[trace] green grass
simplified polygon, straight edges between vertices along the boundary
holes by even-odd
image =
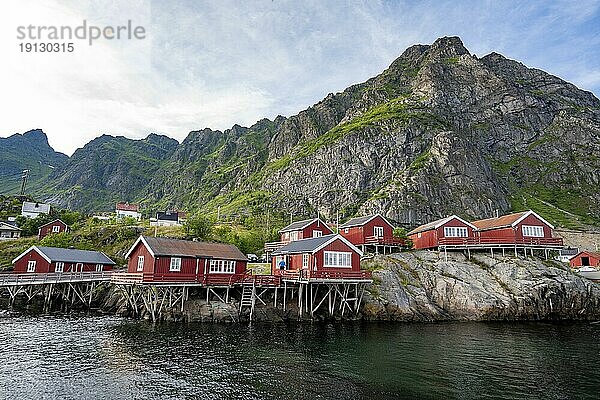
[[[412,171],[415,172],[423,168],[430,159],[431,158],[431,154],[430,149],[427,149],[413,160],[411,164],[410,164],[408,168]]]

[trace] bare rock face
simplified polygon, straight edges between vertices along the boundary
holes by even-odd
[[[377,258],[368,261],[367,265],[376,269],[374,273],[374,285],[368,290],[363,307],[363,319],[415,321],[459,320],[485,321],[490,320],[563,320],[600,319],[600,286],[575,274],[562,264],[552,261],[543,261],[535,258],[495,257],[478,253],[469,260],[461,254],[449,253],[447,262],[442,252],[418,251]]]

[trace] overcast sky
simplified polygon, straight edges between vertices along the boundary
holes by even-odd
[[[0,3],[0,88],[1,94],[0,137],[42,127],[55,149],[69,154],[95,137],[105,133],[141,139],[151,132],[166,134],[181,141],[189,131],[203,128],[226,129],[237,123],[247,126],[264,117],[289,116],[315,103],[331,92],[337,92],[380,73],[411,44],[430,44],[440,36],[459,35],[470,51],[480,57],[494,50],[532,67],[541,68],[600,96],[600,1],[455,1],[313,1],[179,1],[84,2],[52,0],[44,2],[10,0]],[[129,21],[146,29],[146,38],[142,40],[98,40],[92,46],[74,39],[75,51],[71,53],[20,53],[17,26],[39,25],[78,26],[84,21],[101,27],[124,25]]]

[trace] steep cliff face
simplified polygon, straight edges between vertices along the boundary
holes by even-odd
[[[164,162],[175,150],[178,144],[176,140],[161,135],[151,134],[147,138],[140,140],[133,140],[122,137],[114,137],[107,135],[103,135],[95,139],[76,151],[64,167],[53,172],[48,183],[43,190],[50,194],[49,200],[66,207],[88,211],[107,210],[112,210],[116,201],[132,201],[140,199],[140,191],[145,188],[152,176],[157,172]]]
[[[394,255],[389,257],[378,257],[364,264],[374,269],[374,283],[368,290],[363,308],[363,317],[369,319],[414,321],[457,320],[541,320],[564,319],[600,319],[600,286],[576,275],[560,263],[530,258],[498,257],[494,259],[487,255],[477,254],[470,260],[459,254],[449,254],[448,261],[438,252],[421,251]]]
[[[340,209],[345,216],[358,212],[381,212],[396,222],[412,225],[450,213],[456,213],[470,217],[490,216],[494,210],[507,211],[512,208],[535,208],[557,223],[596,223],[600,214],[593,189],[599,180],[600,102],[594,96],[542,71],[531,69],[494,53],[481,59],[469,54],[458,38],[442,38],[430,46],[413,46],[379,76],[353,88],[349,93],[330,96],[332,104],[320,103],[320,107],[344,112],[338,124],[315,138],[314,130],[301,130],[291,147],[272,140],[269,162],[259,188],[277,193],[288,193],[290,198],[284,202],[300,213],[306,203],[329,217]],[[338,98],[352,98],[349,105]]]

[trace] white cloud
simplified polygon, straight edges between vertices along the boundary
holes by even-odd
[[[597,66],[600,55],[600,39],[597,34],[599,1],[583,1],[576,3],[510,2],[358,2],[310,1],[302,2],[261,0],[253,2],[224,1],[186,2],[76,2],[53,0],[42,5],[31,0],[0,2],[0,52],[4,57],[0,85],[3,94],[0,135],[4,136],[34,128],[44,128],[55,148],[68,154],[103,132],[140,138],[151,132],[164,133],[181,140],[191,130],[204,128],[225,129],[236,123],[248,126],[260,118],[294,114],[332,93],[382,72],[406,47],[416,43],[430,43],[439,36],[460,35],[470,50],[479,55],[495,51],[558,75],[597,93],[600,89]],[[15,36],[16,25],[79,25],[84,18],[96,25],[120,25],[130,19],[146,28],[148,39],[133,41],[99,41],[92,46],[77,43],[76,52],[69,54],[20,54]]]

